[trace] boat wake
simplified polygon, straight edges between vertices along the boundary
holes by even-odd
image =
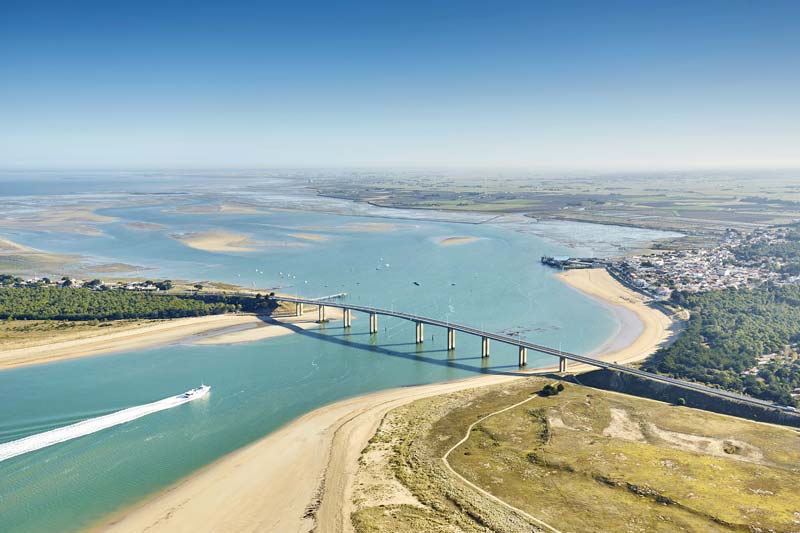
[[[154,402],[125,409],[109,414],[85,420],[69,425],[33,435],[9,442],[0,444],[0,461],[2,461],[56,444],[94,433],[114,426],[126,423],[156,412],[172,408],[203,397],[208,393],[211,387],[204,385],[179,395],[167,398]]]

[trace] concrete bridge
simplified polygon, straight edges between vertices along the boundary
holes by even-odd
[[[529,342],[507,335],[503,335],[427,317],[403,312],[341,302],[323,301],[312,299],[278,296],[271,296],[271,300],[294,303],[296,307],[296,316],[302,315],[304,306],[318,307],[318,318],[321,323],[326,320],[325,309],[328,307],[342,309],[343,326],[346,330],[351,327],[353,310],[369,315],[369,333],[378,334],[378,316],[386,316],[404,319],[415,323],[415,339],[417,344],[424,343],[424,325],[445,328],[447,336],[447,350],[455,350],[456,332],[481,337],[481,354],[484,359],[490,357],[490,342],[494,341],[514,346],[518,348],[518,363],[520,368],[527,366],[527,354],[529,350],[553,356],[558,359],[560,373],[567,373],[569,361],[582,363],[593,367],[627,373],[651,380],[763,407],[775,408],[780,407],[770,402],[742,395],[633,368],[555,349]]]

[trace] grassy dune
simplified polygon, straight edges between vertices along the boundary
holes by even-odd
[[[358,510],[353,517],[358,531],[376,531],[382,528],[398,531],[441,530],[456,526],[468,531],[486,527],[499,531],[515,531],[525,519],[482,495],[448,473],[440,457],[465,435],[468,426],[486,415],[530,397],[525,404],[477,423],[466,442],[452,452],[449,462],[458,473],[481,488],[562,531],[672,532],[677,531],[795,531],[800,525],[800,489],[796,482],[800,473],[800,435],[795,431],[568,384],[559,396],[541,397],[537,393],[547,381],[535,378],[517,384],[481,389],[419,401],[389,414],[362,458],[362,489],[356,496]],[[388,486],[394,477],[415,499],[395,506],[378,487]],[[386,479],[377,484],[379,465],[372,458],[383,447]]]

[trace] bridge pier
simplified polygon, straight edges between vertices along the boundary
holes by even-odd
[[[482,341],[481,354],[482,358],[488,358],[490,354],[490,349],[489,338],[487,337],[482,337]]]
[[[301,302],[297,302],[296,305],[295,316],[299,317],[302,316],[303,312],[303,303]]]
[[[524,346],[519,346],[519,367],[523,367],[526,366],[527,362],[527,348],[523,347]]]
[[[325,306],[319,304],[318,309],[318,322],[321,323],[325,322],[326,320]]]
[[[447,351],[451,351],[455,349],[455,330],[452,328],[447,327]]]
[[[344,310],[343,308],[343,327],[345,328],[349,328],[351,327],[352,317],[352,311],[349,309],[345,308]]]
[[[419,344],[423,343],[424,339],[424,327],[422,322],[416,322],[416,343]]]
[[[559,373],[566,373],[567,371],[568,360],[564,357],[560,355],[559,362]]]
[[[373,334],[377,333],[378,329],[378,319],[377,321],[378,316],[377,313],[370,313],[369,324],[369,334]]]

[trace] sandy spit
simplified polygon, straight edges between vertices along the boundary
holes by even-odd
[[[213,345],[245,343],[285,335],[292,333],[292,329],[286,328],[284,324],[289,324],[302,329],[310,329],[319,326],[317,311],[307,311],[300,317],[274,319],[268,318],[260,319],[249,328],[236,331],[225,332],[194,341],[194,344],[203,345]],[[336,320],[341,318],[342,312],[336,309],[328,308],[326,314],[326,320]]]
[[[138,325],[108,333],[57,342],[50,344],[33,346],[3,351],[0,355],[0,370],[23,366],[50,363],[61,360],[98,355],[116,352],[143,349],[170,343],[190,336],[247,324],[264,324],[256,315],[234,314],[226,314],[168,320],[144,325]]]
[[[442,239],[437,242],[440,246],[454,246],[468,244],[480,239],[476,237],[462,236],[453,236],[451,237],[447,237]]]
[[[318,326],[316,308],[312,308],[300,317],[286,317],[277,319],[249,314],[225,314],[138,323],[109,332],[100,332],[47,344],[37,344],[0,352],[0,370],[118,352],[145,349],[181,341],[204,345],[231,344],[254,341],[291,334],[294,329],[287,328],[286,323],[305,330]],[[328,308],[326,319],[333,320],[341,318],[341,313]]]
[[[417,399],[473,387],[490,385],[524,377],[525,373],[514,375],[488,375],[453,382],[388,390],[334,403],[306,414],[266,437],[224,457],[181,481],[156,496],[118,514],[97,528],[103,530],[129,532],[150,531],[308,531],[315,527],[324,532],[352,531],[349,518],[354,506],[350,502],[359,455],[388,411]],[[641,333],[628,345],[596,357],[625,363],[641,360],[669,340],[671,319],[658,310],[646,304],[644,298],[614,281],[605,271],[571,271],[559,276],[563,281],[595,298],[603,299],[607,305],[621,307],[634,314],[642,322]],[[574,364],[569,371],[577,372],[588,370]],[[555,369],[537,369],[546,373]]]

